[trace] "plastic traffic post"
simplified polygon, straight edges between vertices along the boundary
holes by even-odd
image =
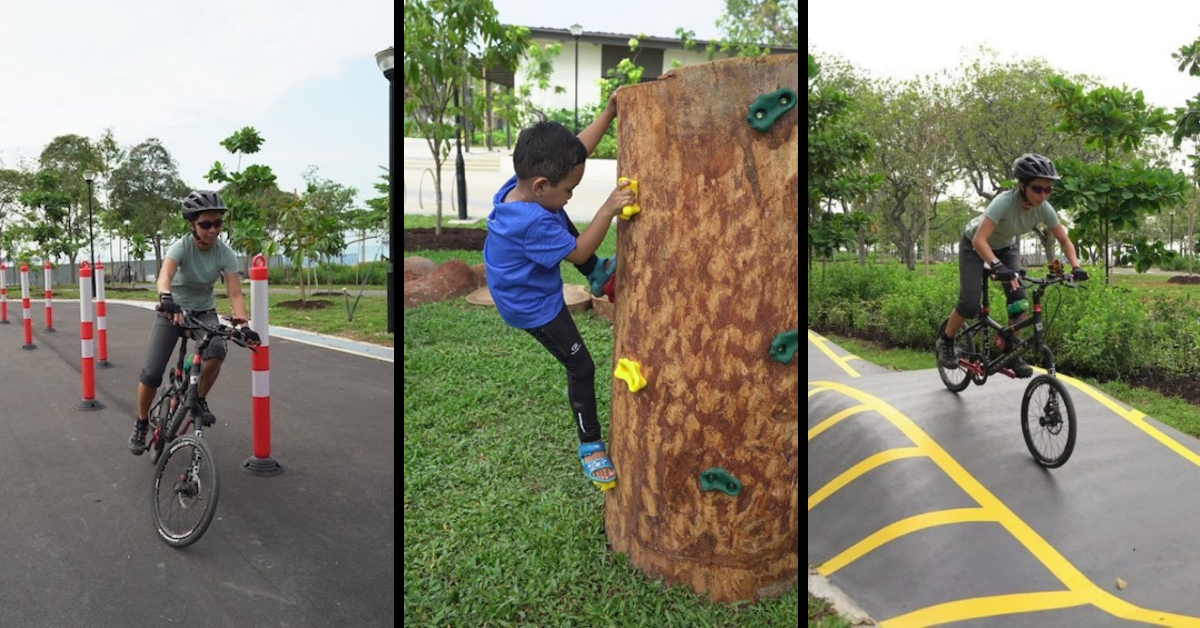
[[[0,324],[10,324],[8,317],[7,279],[7,265],[0,261]]]
[[[95,268],[95,282],[97,293],[95,307],[96,314],[97,348],[97,365],[106,368],[111,366],[108,360],[105,291],[105,268],[102,261],[97,261]]]
[[[52,266],[48,260],[44,260],[43,264],[44,278],[45,331],[52,334],[57,331],[53,326],[52,302],[53,298],[52,287]]]
[[[250,475],[261,476],[273,476],[281,474],[285,468],[270,456],[271,440],[269,371],[270,341],[268,311],[268,270],[266,258],[260,254],[252,258],[250,270],[251,319],[250,328],[260,336],[261,344],[252,355],[252,456],[243,462],[242,470]]]
[[[91,286],[92,269],[87,261],[80,263],[79,276],[80,295],[81,345],[82,400],[74,407],[80,410],[96,410],[104,408],[104,404],[95,400],[93,317]]]
[[[32,329],[32,320],[29,287],[29,272],[28,265],[23,263],[20,267],[20,277],[22,293],[22,305],[24,336],[25,343],[22,348],[26,350],[30,350],[38,348],[33,344]]]

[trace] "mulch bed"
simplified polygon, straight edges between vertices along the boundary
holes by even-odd
[[[487,229],[463,228],[443,228],[441,235],[435,235],[435,228],[404,229],[404,252],[414,252],[424,250],[475,250],[482,251],[487,233]]]

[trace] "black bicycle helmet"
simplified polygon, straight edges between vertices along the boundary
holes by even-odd
[[[1028,183],[1031,179],[1042,178],[1052,180],[1061,180],[1053,163],[1049,158],[1035,154],[1025,154],[1015,160],[1013,164],[1013,176],[1023,183]]]
[[[217,192],[208,190],[195,190],[182,200],[181,205],[183,218],[190,221],[194,220],[199,214],[210,211],[218,211],[224,214],[228,209]]]

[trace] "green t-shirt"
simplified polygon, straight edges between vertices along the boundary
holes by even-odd
[[[196,246],[194,236],[188,234],[175,242],[169,247],[165,255],[176,262],[177,268],[171,282],[171,291],[174,301],[185,310],[207,310],[215,308],[215,302],[213,286],[227,272],[238,272],[238,262],[235,254],[225,242],[219,239],[215,243],[208,251],[201,251]]]
[[[1018,190],[1010,190],[996,196],[983,214],[972,219],[965,228],[964,233],[968,240],[973,240],[976,232],[984,217],[991,219],[995,224],[995,228],[987,240],[989,245],[993,250],[1015,245],[1019,237],[1029,233],[1039,224],[1043,224],[1050,228],[1058,227],[1061,223],[1055,210],[1048,202],[1044,202],[1027,210],[1021,208]]]

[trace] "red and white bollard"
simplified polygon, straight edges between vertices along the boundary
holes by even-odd
[[[107,368],[110,364],[108,360],[107,343],[106,310],[105,293],[105,268],[102,261],[97,261],[94,271],[97,294],[95,307],[96,311],[97,335],[98,343],[97,352],[98,366]]]
[[[53,295],[52,292],[52,266],[48,260],[44,260],[43,264],[44,276],[45,331],[52,334],[57,330],[53,327],[52,302]]]
[[[10,324],[8,317],[7,279],[7,265],[0,261],[0,324]]]
[[[93,321],[93,315],[91,285],[92,270],[87,260],[80,263],[79,278],[80,293],[81,349],[82,400],[75,407],[80,410],[95,410],[104,408],[103,404],[95,400]]]
[[[271,437],[270,422],[269,360],[268,271],[266,259],[261,253],[253,258],[250,269],[251,329],[259,335],[261,344],[252,355],[252,441],[253,456],[242,463],[242,470],[251,475],[270,476],[281,474],[285,469],[270,456]]]
[[[24,335],[25,343],[22,348],[26,350],[30,350],[38,348],[33,344],[32,327],[32,321],[30,297],[29,282],[29,272],[28,265],[24,263],[20,267],[20,277],[22,293],[22,304]]]

